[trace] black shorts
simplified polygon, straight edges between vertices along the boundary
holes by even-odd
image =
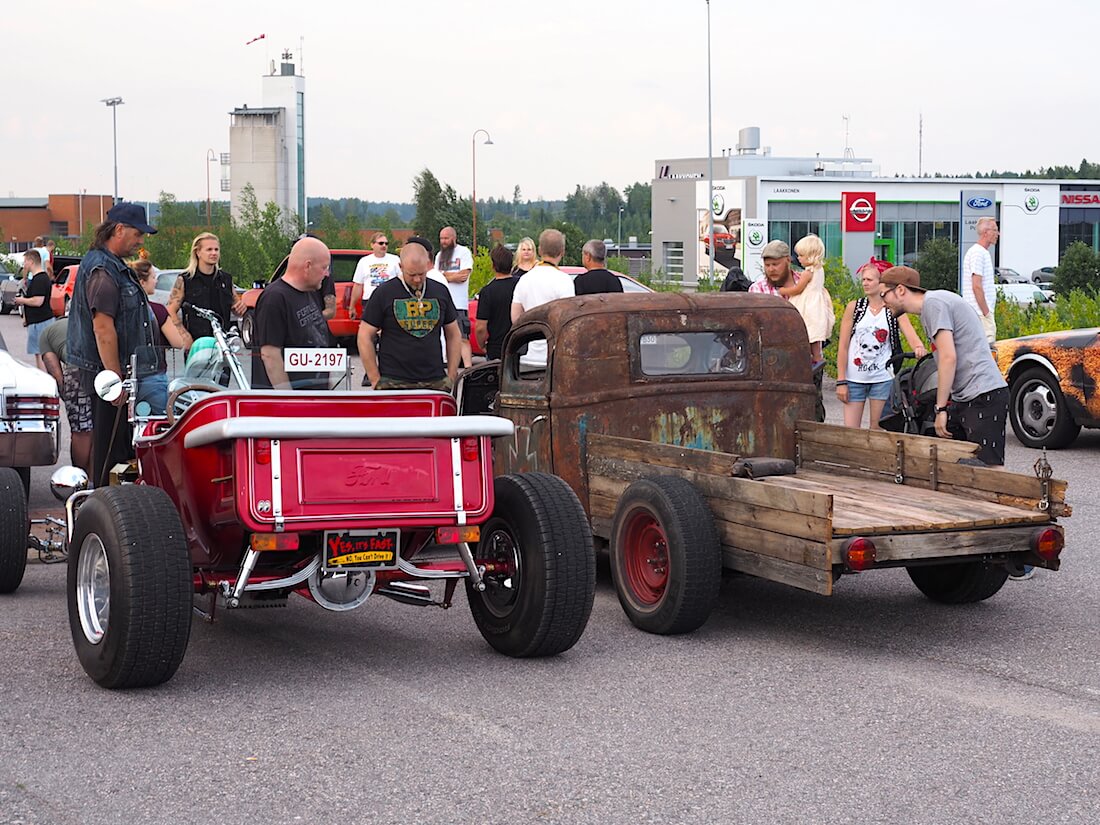
[[[457,320],[459,325],[460,331],[464,340],[469,338],[471,330],[471,326],[469,318],[468,310],[464,309],[456,309]]]
[[[976,457],[989,465],[1004,466],[1006,429],[1009,404],[1009,389],[1005,387],[978,396],[968,401],[951,401],[948,427],[954,437],[980,446]]]

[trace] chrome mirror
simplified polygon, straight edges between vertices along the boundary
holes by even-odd
[[[94,388],[96,393],[99,398],[111,404],[122,395],[123,389],[123,382],[120,376],[116,373],[110,370],[103,370],[96,375],[94,379]]]

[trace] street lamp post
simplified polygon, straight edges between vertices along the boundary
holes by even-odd
[[[212,225],[211,212],[210,177],[210,162],[217,162],[217,157],[213,149],[208,149],[206,160],[206,179],[207,187],[206,210],[207,224],[208,228]]]
[[[117,152],[117,107],[124,104],[122,97],[113,97],[100,100],[112,109],[113,132],[114,177],[114,202],[118,203],[118,175]]]
[[[714,185],[712,135],[712,105],[711,82],[711,35],[710,12],[710,0],[706,0],[707,10],[707,73],[708,127],[708,197],[709,229],[708,247],[709,259],[709,280],[712,284],[714,280],[715,248],[714,211]]]
[[[624,207],[620,205],[618,209],[618,232],[617,255],[621,257],[622,255],[622,218],[624,210]]]
[[[476,138],[479,133],[484,133],[485,137],[484,145],[492,145],[493,143],[489,134],[486,129],[478,129],[473,134],[471,139],[472,153],[472,215],[473,253],[476,258],[478,247],[478,243],[476,213],[477,206],[476,197]]]

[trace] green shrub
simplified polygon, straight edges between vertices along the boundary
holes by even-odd
[[[934,238],[928,240],[919,251],[914,267],[920,273],[921,285],[927,290],[940,289],[958,292],[959,269],[959,248],[947,238]]]
[[[1055,270],[1053,288],[1059,295],[1067,294],[1075,290],[1085,290],[1094,294],[1100,289],[1100,258],[1091,247],[1080,241],[1076,241],[1067,248]]]

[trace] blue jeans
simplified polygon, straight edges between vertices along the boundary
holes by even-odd
[[[143,402],[148,403],[151,415],[164,415],[166,410],[168,381],[166,373],[157,373],[138,380],[136,398],[137,405]]]

